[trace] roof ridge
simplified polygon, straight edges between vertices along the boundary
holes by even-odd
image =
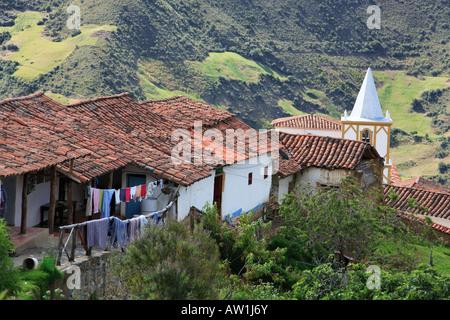
[[[319,135],[314,135],[309,133],[305,134],[292,133],[280,132],[280,134],[296,136],[307,136],[323,138],[327,140],[332,140],[349,141],[353,141],[359,144],[363,145],[370,146],[370,143],[358,140],[351,139],[345,138],[334,137]]]
[[[411,189],[423,192],[433,193],[435,194],[439,194],[447,196],[450,196],[450,194],[449,194],[445,192],[434,191],[426,189],[414,187],[405,186],[401,186],[389,183],[390,184],[385,184],[388,186],[398,188],[407,189]]]
[[[340,120],[329,117],[311,113],[309,114],[292,116],[280,118],[274,120],[269,124],[273,127],[277,127],[281,128],[284,127],[288,128],[309,129],[332,131],[341,131],[342,125]]]
[[[24,96],[13,98],[8,98],[0,101],[0,105],[3,104],[13,101],[24,100],[32,99],[33,98],[44,95],[44,93],[43,91],[39,91],[32,94]]]
[[[280,118],[276,119],[273,120],[272,123],[284,121],[288,120],[301,118],[306,117],[317,117],[322,119],[327,120],[333,121],[340,122],[340,120],[332,118],[319,115],[312,113],[308,114],[302,115],[297,115],[285,117]]]
[[[438,189],[444,190],[440,193],[445,193],[450,194],[450,188],[444,185],[442,185],[434,181],[428,179],[422,176],[416,176],[418,177],[414,177],[401,181],[392,183],[396,186],[408,187],[408,185],[412,183],[412,186],[416,185],[418,186],[414,188],[428,190],[433,191],[429,188],[440,190]]]
[[[103,96],[97,97],[90,99],[84,100],[69,104],[66,104],[63,106],[67,107],[71,107],[80,105],[88,103],[96,102],[102,100],[117,98],[123,97],[125,96],[129,96],[129,92],[124,92],[119,94],[108,96]]]

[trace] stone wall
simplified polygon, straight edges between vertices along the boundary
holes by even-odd
[[[64,277],[53,286],[62,290],[66,300],[91,300],[100,299],[104,300],[121,299],[126,299],[126,296],[121,293],[121,284],[111,270],[111,252],[102,251],[94,253],[89,257],[77,257],[75,262],[68,262],[58,267],[63,273]],[[77,272],[79,276],[79,289],[76,288],[77,282],[76,283]]]

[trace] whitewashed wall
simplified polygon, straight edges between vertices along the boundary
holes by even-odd
[[[298,175],[296,182],[296,186],[299,185],[303,187],[308,187],[308,184],[311,188],[315,189],[318,183],[325,185],[337,186],[341,185],[342,179],[343,179],[351,174],[350,170],[340,169],[336,169],[330,170],[322,168],[312,167],[304,170],[303,173]]]
[[[288,195],[289,187],[289,183],[293,181],[294,179],[294,175],[290,175],[290,176],[283,178],[279,179],[278,196],[278,200],[280,204],[282,200],[284,198],[287,193]]]
[[[248,212],[256,207],[268,202],[272,180],[272,166],[270,161],[268,162],[260,163],[260,157],[258,157],[249,162],[254,162],[257,164],[247,164],[243,161],[239,162],[228,167],[224,167],[225,178],[224,183],[225,183],[222,201],[222,217],[225,218],[229,213],[233,218],[241,212]],[[251,171],[253,174],[253,183],[248,186],[248,175]],[[264,167],[269,166],[268,177],[264,180]]]
[[[191,185],[187,187],[181,187],[179,190],[179,196],[177,200],[178,217],[178,221],[181,221],[186,218],[189,213],[191,206],[195,206],[197,209],[202,210],[206,203],[212,204],[213,200],[214,184],[215,172],[213,169],[210,176],[204,179],[198,181]]]
[[[45,204],[50,202],[50,181],[36,184],[35,189],[27,197],[27,227],[32,227],[38,225],[40,222],[40,207]],[[22,197],[23,175],[12,177],[5,182],[9,181],[13,184],[15,179],[15,196],[11,196],[11,188],[8,188],[8,204],[7,202],[8,209],[7,222],[16,226],[21,226],[22,206]],[[44,220],[48,220],[48,211],[45,211],[44,216]],[[59,179],[57,179],[56,191],[59,189]]]

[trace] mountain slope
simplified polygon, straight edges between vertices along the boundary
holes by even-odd
[[[445,106],[448,90],[437,100],[422,97],[423,92],[448,89],[449,37],[450,1],[388,0],[367,1],[363,0],[324,1],[320,0],[182,0],[48,0],[18,1],[0,0],[0,39],[2,46],[0,53],[0,97],[5,98],[43,90],[63,99],[81,99],[127,91],[138,100],[165,97],[182,94],[233,112],[246,123],[257,128],[265,127],[275,118],[293,114],[314,112],[336,118],[352,107],[367,67],[373,68],[384,110],[389,109],[394,118],[394,127],[406,134],[396,134],[398,148],[419,136],[432,138],[433,149],[441,148],[437,138],[448,135],[449,110]],[[70,15],[65,11],[70,4],[79,5],[81,12],[81,32],[67,29],[66,21]],[[368,29],[366,22],[370,15],[365,9],[374,3],[381,8],[381,29]],[[42,18],[12,32],[10,28],[21,26],[20,18],[37,11]],[[55,48],[64,48],[57,58],[48,59]],[[414,120],[414,129],[406,130]],[[38,45],[41,50],[30,50]],[[399,155],[405,156],[400,148]]]

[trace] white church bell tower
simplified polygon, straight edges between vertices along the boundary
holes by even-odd
[[[372,74],[370,67],[366,74],[351,113],[348,117],[346,110],[341,120],[342,124],[342,138],[363,141],[371,144],[384,159],[383,182],[390,183],[390,173],[392,164],[390,158],[390,133],[392,122],[388,110],[385,117],[383,115]]]

